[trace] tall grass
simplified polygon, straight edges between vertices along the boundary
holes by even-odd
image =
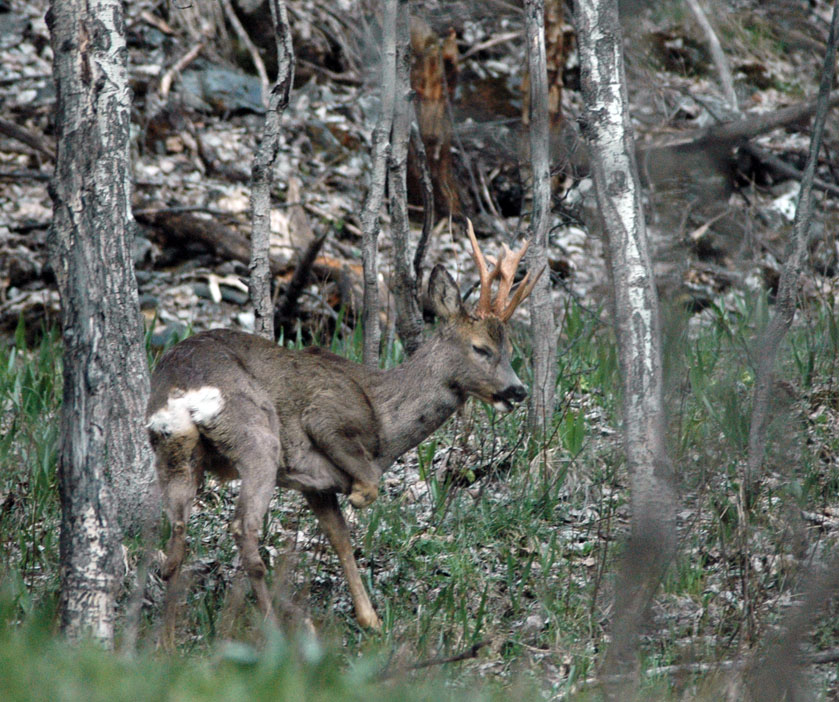
[[[58,412],[61,400],[62,371],[59,335],[55,330],[45,330],[36,345],[30,348],[26,343],[26,332],[22,320],[17,329],[13,344],[0,350],[0,576],[19,617],[32,613],[35,605],[54,598],[57,592],[59,516],[56,485],[56,469],[58,434]]]

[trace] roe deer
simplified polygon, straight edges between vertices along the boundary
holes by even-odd
[[[186,338],[163,355],[153,375],[146,424],[155,455],[157,473],[172,531],[161,576],[167,581],[167,611],[164,624],[164,646],[174,644],[173,599],[186,547],[185,530],[195,494],[207,469],[223,479],[241,477],[241,487],[231,529],[262,614],[273,620],[272,602],[264,579],[266,568],[258,552],[259,530],[276,485],[301,490],[337,555],[348,582],[358,622],[364,627],[378,628],[381,624],[361,581],[337,493],[348,494],[352,505],[362,507],[377,499],[379,478],[394,460],[429,436],[472,395],[506,412],[528,395],[511,365],[506,323],[537,281],[527,274],[508,302],[516,270],[528,244],[515,254],[505,246],[490,272],[469,223],[468,232],[481,281],[479,301],[471,312],[464,307],[457,284],[441,265],[433,269],[427,289],[433,309],[443,322],[415,353],[398,367],[384,371],[363,366],[317,348],[289,350],[252,334],[218,329]],[[498,278],[499,291],[492,301],[491,285]]]

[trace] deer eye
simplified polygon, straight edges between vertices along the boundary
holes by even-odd
[[[486,347],[473,344],[472,349],[479,355],[487,359],[492,358],[493,354],[492,350]]]

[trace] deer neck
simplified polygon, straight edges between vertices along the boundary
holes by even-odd
[[[454,365],[447,357],[445,341],[438,332],[416,351],[414,355],[397,367],[381,373],[375,386],[372,399],[378,415],[381,427],[380,443],[383,462],[388,466],[399,456],[420,443],[444,423],[466,400],[466,395],[455,381],[453,370]]]

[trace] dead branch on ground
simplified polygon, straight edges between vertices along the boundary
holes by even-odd
[[[55,161],[55,147],[42,135],[36,134],[6,119],[0,117],[0,133],[17,140],[31,147],[45,155]]]
[[[481,649],[487,646],[490,642],[487,639],[474,644],[461,653],[446,657],[440,657],[429,659],[391,670],[384,670],[376,676],[380,681],[394,678],[407,672],[413,670],[418,670],[430,667],[449,664],[462,661],[476,658]]]

